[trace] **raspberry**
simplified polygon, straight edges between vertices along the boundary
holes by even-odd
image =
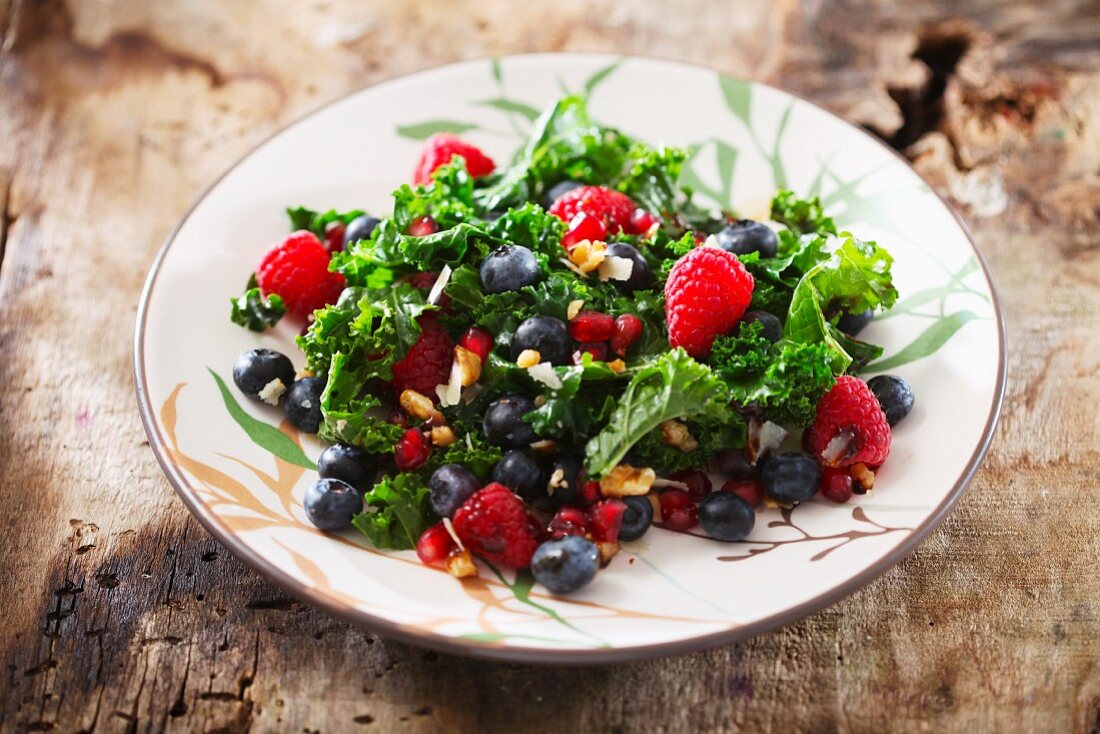
[[[622,314],[615,319],[615,329],[610,341],[612,350],[621,357],[625,357],[628,351],[641,335],[643,328],[643,323],[640,318],[632,314]]]
[[[433,320],[420,318],[419,323],[422,328],[422,332],[417,342],[409,350],[403,359],[393,365],[393,385],[395,392],[399,394],[406,389],[411,389],[431,398],[436,399],[436,385],[448,383],[453,359],[453,343],[445,331]]]
[[[871,468],[880,466],[886,459],[890,452],[891,436],[887,419],[877,399],[866,383],[855,377],[846,375],[838,378],[835,384],[818,403],[817,415],[811,430],[810,442],[813,456],[825,467],[847,467],[861,462]]]
[[[280,296],[291,313],[304,316],[337,300],[344,286],[344,276],[328,271],[330,256],[324,246],[314,234],[301,230],[288,235],[283,241],[269,250],[260,261],[257,271],[257,281],[264,295],[275,293]]]
[[[394,453],[395,464],[400,471],[407,471],[415,469],[424,464],[431,455],[432,447],[430,441],[419,428],[409,428],[395,444]]]
[[[686,531],[698,525],[698,509],[688,493],[681,490],[671,489],[661,493],[659,497],[660,512],[663,525],[671,530]]]
[[[614,319],[609,315],[593,311],[581,310],[568,324],[569,334],[576,342],[602,342],[611,338],[615,329]]]
[[[425,530],[416,543],[416,553],[423,564],[430,565],[444,561],[447,557],[456,547],[453,539],[447,531],[443,522],[439,522]]]
[[[762,483],[759,479],[749,478],[733,479],[728,481],[722,486],[721,491],[728,492],[739,496],[755,508],[759,506],[762,502],[764,497],[764,488]]]
[[[621,499],[604,499],[592,505],[587,511],[589,530],[594,541],[604,543],[614,543],[618,541],[619,534],[627,507]]]
[[[692,357],[705,357],[710,351],[715,338],[727,332],[736,325],[747,308],[752,296],[754,280],[735,255],[714,247],[700,247],[690,251],[676,262],[671,270],[665,286],[666,306],[670,347],[683,347]]]
[[[540,533],[535,520],[527,512],[522,500],[502,485],[494,482],[487,485],[473,495],[456,511],[453,522],[456,533],[463,543],[473,552],[492,562],[516,568],[527,568],[540,540]]]
[[[489,355],[493,346],[493,336],[487,331],[477,327],[470,327],[460,338],[459,345],[475,354],[481,359],[482,365],[486,364]]]
[[[426,185],[432,182],[431,174],[439,167],[451,162],[452,158],[457,155],[465,158],[467,170],[472,177],[476,178],[492,173],[496,164],[476,147],[449,133],[441,133],[431,137],[426,143],[414,175],[414,183]]]
[[[575,245],[583,241],[603,241],[608,235],[607,227],[599,217],[581,212],[569,221],[569,228],[563,237],[562,244],[566,250],[570,250]]]
[[[625,194],[602,186],[580,186],[567,192],[554,201],[548,211],[570,224],[570,230],[577,228],[580,223],[575,218],[580,214],[586,214],[597,218],[604,226],[607,233],[614,233],[621,229],[629,233],[635,233],[631,225],[637,205]]]
[[[558,510],[547,526],[547,530],[551,538],[555,539],[569,535],[583,536],[588,531],[588,522],[584,512],[576,507],[565,506]]]

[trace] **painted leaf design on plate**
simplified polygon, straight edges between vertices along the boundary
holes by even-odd
[[[247,413],[238,403],[222,378],[212,368],[206,367],[216,382],[226,408],[230,415],[254,443],[289,463],[309,469],[316,470],[316,466],[293,440],[274,426],[259,420]]]
[[[436,119],[413,124],[397,126],[396,131],[398,135],[414,140],[424,140],[437,133],[446,132],[458,134],[477,128],[477,125],[454,120]]]
[[[931,355],[944,345],[960,328],[973,319],[980,318],[971,310],[962,310],[948,315],[936,320],[903,349],[891,356],[868,365],[864,372],[881,372],[898,367]]]

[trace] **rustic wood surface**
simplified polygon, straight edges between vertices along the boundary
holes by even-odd
[[[367,2],[0,0],[0,498],[4,505],[0,552],[1,731],[702,731],[1100,731],[1100,247],[1100,3],[1093,1],[782,0],[617,2],[611,0]],[[196,195],[228,165],[277,128],[330,99],[385,78],[457,59],[535,50],[607,50],[685,59],[786,87],[824,104],[903,149],[933,185],[959,207],[989,260],[1004,302],[1010,342],[1009,385],[1004,414],[989,457],[960,505],[911,557],[851,598],[804,621],[747,642],[684,657],[611,667],[545,669],[469,661],[381,640],[292,600],[231,557],[188,515],[157,467],[138,419],[130,374],[132,328],[139,290],[156,248]]]

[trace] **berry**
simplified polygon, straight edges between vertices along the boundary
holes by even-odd
[[[582,310],[568,323],[568,330],[571,337],[578,342],[601,342],[609,340],[615,332],[615,321],[611,316],[594,311]]]
[[[693,500],[698,501],[711,493],[713,489],[712,483],[706,473],[700,471],[687,469],[673,474],[670,479],[687,485],[687,493]]]
[[[457,535],[468,549],[492,562],[518,568],[528,567],[538,543],[540,534],[539,529],[527,512],[521,499],[505,487],[496,483],[491,483],[470,497],[455,513],[453,523]]]
[[[729,331],[743,315],[752,297],[754,281],[736,256],[715,247],[699,247],[690,251],[674,264],[665,285],[666,305],[670,347],[683,347],[692,357],[704,357],[709,353],[715,338]]]
[[[549,362],[554,365],[565,365],[570,363],[572,348],[568,327],[562,320],[551,316],[537,315],[524,320],[516,329],[511,344],[511,354],[513,361],[525,350],[529,349],[538,351],[543,362]]]
[[[758,476],[759,468],[750,461],[744,449],[738,448],[730,448],[723,450],[717,454],[716,461],[719,471],[734,478],[752,478]]]
[[[531,570],[535,580],[555,594],[568,593],[578,590],[593,580],[599,568],[599,552],[595,544],[584,538],[572,536],[548,541],[539,546],[531,558]]]
[[[555,507],[561,507],[567,505],[576,505],[580,503],[584,481],[582,477],[582,464],[576,457],[568,455],[558,455],[551,465],[548,483],[548,491],[551,503]]]
[[[681,490],[671,489],[660,493],[659,502],[663,526],[673,530],[686,531],[698,525],[697,507],[688,493]]]
[[[842,332],[850,336],[854,336],[858,334],[872,321],[873,315],[872,310],[868,309],[862,312],[853,314],[846,312],[842,313],[837,323],[837,328]]]
[[[475,354],[480,358],[483,365],[487,362],[488,358],[493,346],[493,339],[491,334],[486,330],[476,327],[471,327],[464,332],[460,338],[459,345]]]
[[[832,501],[843,504],[847,502],[853,495],[853,481],[847,470],[827,467],[823,469],[820,491],[823,496]]]
[[[303,500],[303,506],[308,520],[319,529],[325,531],[337,531],[349,527],[353,516],[362,510],[363,504],[360,494],[355,488],[335,478],[320,478],[307,488]]]
[[[869,467],[878,467],[885,461],[890,451],[891,439],[888,421],[878,399],[866,383],[855,377],[846,375],[838,378],[835,384],[819,401],[810,439],[814,457],[825,466],[844,467],[861,462]]]
[[[408,416],[403,411],[395,408],[390,413],[387,419],[389,423],[399,426],[402,428],[408,428],[409,426]]]
[[[587,509],[587,514],[589,531],[593,539],[598,542],[614,543],[618,541],[622,524],[623,517],[626,511],[626,505],[619,499],[605,499],[597,502]]]
[[[535,409],[530,398],[518,395],[508,395],[490,403],[483,417],[483,432],[486,440],[495,445],[514,448],[525,447],[536,441],[537,438],[531,426],[523,420],[523,416]]]
[[[574,365],[581,365],[584,353],[591,355],[593,361],[606,362],[608,355],[608,346],[604,343],[583,343],[578,345],[577,349],[573,351],[572,360]]]
[[[397,468],[401,471],[410,471],[423,465],[431,455],[432,447],[431,442],[419,428],[409,428],[396,443],[394,449],[394,461]]]
[[[441,466],[433,472],[429,480],[428,485],[430,492],[430,505],[435,514],[442,518],[451,518],[460,506],[481,487],[480,482],[474,474],[460,464],[450,463]]]
[[[644,209],[639,208],[634,211],[628,230],[639,235],[647,235],[654,225],[660,225],[660,220]]]
[[[346,226],[342,221],[335,220],[328,223],[325,227],[323,244],[326,250],[331,253],[343,250],[344,246]]]
[[[336,478],[354,487],[361,492],[366,490],[373,480],[377,469],[376,463],[372,455],[359,447],[343,444],[333,444],[322,452],[317,462],[319,476],[323,478]]]
[[[245,394],[252,397],[259,397],[262,392],[270,391],[276,402],[282,390],[276,389],[280,386],[271,384],[278,380],[284,390],[294,382],[295,371],[289,358],[279,352],[268,349],[252,349],[241,354],[234,363],[232,374],[233,380],[237,387]]]
[[[583,511],[575,507],[567,506],[559,509],[547,526],[547,531],[551,538],[559,538],[567,536],[584,536],[588,531],[588,519]]]
[[[416,237],[422,237],[434,234],[440,231],[440,227],[436,221],[429,215],[423,215],[411,221],[408,226],[406,232],[410,235]]]
[[[821,469],[809,455],[798,453],[784,453],[770,458],[765,464],[761,472],[761,479],[766,495],[777,503],[785,505],[792,505],[811,499],[818,490],[821,479]]]
[[[619,540],[636,540],[644,535],[652,523],[654,514],[653,507],[648,498],[644,496],[629,496],[622,499],[626,507],[622,520],[619,535]]]
[[[494,469],[492,477],[493,481],[504,485],[525,499],[532,500],[541,494],[545,494],[546,481],[542,470],[528,452],[521,450],[513,450],[504,454]]]
[[[499,293],[518,290],[525,286],[534,285],[542,278],[538,263],[531,250],[520,245],[506,245],[491,252],[480,264],[480,279],[484,290],[488,293]]]
[[[760,335],[773,344],[779,341],[783,336],[783,325],[777,317],[769,312],[763,311],[748,311],[743,316],[741,322],[743,324],[759,323],[761,326]]]
[[[465,159],[467,171],[471,177],[475,178],[487,175],[495,169],[495,163],[476,147],[449,133],[438,133],[427,140],[414,175],[414,183],[424,185],[432,183],[432,173],[441,166],[450,163],[453,157],[457,155]]]
[[[568,250],[578,243],[584,241],[603,241],[608,235],[607,228],[602,220],[596,216],[582,212],[578,214],[569,221],[568,229],[562,240],[563,247]]]
[[[549,209],[554,203],[558,199],[568,192],[585,185],[581,182],[569,180],[565,180],[557,183],[544,193],[540,201],[544,209]]]
[[[305,316],[337,300],[345,284],[343,276],[329,271],[330,254],[313,233],[302,230],[289,235],[280,243],[271,248],[260,261],[256,274],[258,283],[264,295],[277,294],[282,298],[288,311],[299,316]]]
[[[319,429],[323,418],[321,410],[321,397],[326,383],[324,379],[313,377],[308,377],[296,381],[289,387],[284,398],[284,411],[291,423],[302,432],[309,433],[317,433]]]
[[[590,505],[600,500],[602,496],[599,481],[595,480],[589,480],[582,483],[580,487],[580,503],[585,506]]]
[[[621,357],[625,357],[630,348],[641,336],[643,329],[643,323],[640,318],[632,314],[623,314],[615,318],[615,329],[610,341],[611,349]]]
[[[406,389],[411,389],[433,399],[436,397],[435,386],[448,383],[453,359],[453,343],[443,328],[432,320],[421,318],[419,323],[422,328],[419,338],[402,359],[393,365],[393,388],[398,395]]]
[[[347,246],[359,240],[365,240],[370,238],[374,230],[380,222],[380,220],[367,214],[363,214],[351,221],[345,228],[343,240],[343,249],[347,249]]]
[[[748,504],[754,508],[759,506],[762,502],[764,497],[764,488],[762,482],[758,479],[731,479],[721,487],[721,491],[734,494],[745,500]]]
[[[914,404],[915,398],[911,386],[903,379],[894,375],[880,375],[870,379],[867,384],[877,399],[883,411],[890,426],[894,426],[908,415]]]
[[[626,293],[632,293],[637,290],[652,288],[654,284],[653,275],[648,263],[636,247],[626,243],[616,242],[608,245],[606,251],[608,257],[613,256],[630,260],[632,264],[631,276],[626,280],[615,280],[611,281],[618,289]]]
[[[733,493],[719,492],[704,498],[698,509],[699,521],[704,531],[714,539],[730,542],[743,540],[749,535],[755,525],[755,512],[751,504],[738,495]]]
[[[557,198],[549,208],[549,213],[559,217],[573,227],[575,217],[582,213],[595,217],[602,222],[608,233],[612,233],[629,228],[636,206],[629,196],[609,188],[598,186],[581,186],[572,189]]]
[[[416,553],[423,564],[430,565],[443,562],[457,546],[442,521],[426,529],[421,535],[416,544]]]
[[[775,232],[765,225],[752,220],[742,219],[732,223],[718,232],[715,237],[720,248],[735,255],[745,255],[755,252],[759,253],[761,258],[771,258],[776,256],[778,249],[778,238]]]

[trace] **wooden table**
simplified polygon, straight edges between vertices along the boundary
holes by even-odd
[[[661,731],[1100,731],[1100,59],[1100,3],[1079,1],[938,3],[931,0],[630,1],[482,2],[194,2],[11,0],[0,2],[0,495],[3,506],[0,731],[403,731],[472,730]],[[680,58],[781,85],[818,101],[901,147],[933,185],[960,208],[990,262],[1005,304],[1010,346],[1009,388],[1003,417],[989,457],[958,508],[909,559],[845,602],[768,636],[690,656],[615,667],[543,669],[468,661],[384,641],[302,605],[246,569],[209,537],[178,502],[148,448],[136,411],[130,372],[132,329],[139,289],[158,245],[195,196],[229,164],[280,126],[351,89],[452,60],[530,50],[606,50]]]

